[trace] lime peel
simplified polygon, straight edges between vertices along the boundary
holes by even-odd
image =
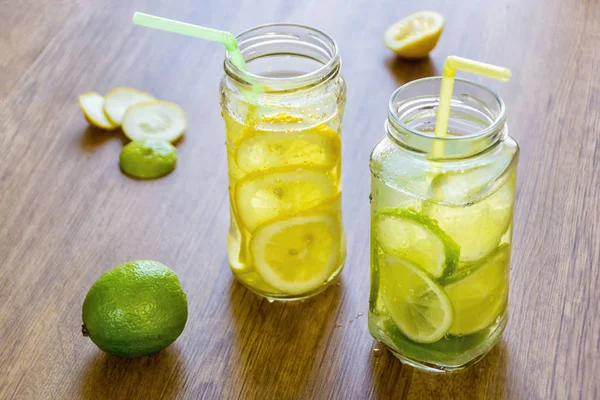
[[[106,272],[92,285],[83,303],[82,312],[83,325],[82,330],[84,336],[88,336],[104,352],[123,357],[140,357],[157,352],[167,347],[179,337],[186,325],[188,314],[186,295],[176,274],[166,266],[156,261],[142,260],[122,264]]]
[[[166,141],[150,139],[150,140],[133,141],[122,148],[120,155],[120,167],[126,174],[137,178],[146,179],[152,179],[161,177],[172,172],[176,165],[178,159],[176,149],[173,145]]]

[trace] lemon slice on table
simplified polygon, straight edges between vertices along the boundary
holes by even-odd
[[[163,101],[154,101],[150,102],[145,102],[134,105],[128,108],[122,120],[122,130],[130,140],[160,139],[172,142],[177,141],[183,134],[187,126],[187,122],[185,112],[181,107],[174,103]]]
[[[382,293],[382,299],[392,318],[400,330],[409,338],[415,342],[422,343],[433,343],[444,337],[453,322],[454,314],[451,303],[443,289],[430,278],[426,272],[409,262],[395,256],[382,256],[379,262],[380,268],[380,289]]]
[[[269,220],[279,217],[288,216],[315,207],[336,194],[338,190],[338,186],[326,169],[315,167],[307,168],[287,167],[249,174],[237,182],[234,194],[236,207],[241,223],[247,230],[252,231],[257,227]]]
[[[510,249],[508,245],[503,245],[481,263],[468,270],[462,271],[458,274],[463,278],[446,285],[444,288],[455,311],[455,317],[449,332],[454,335],[468,335],[479,331],[491,325],[504,310],[508,299],[508,276],[510,260]]]
[[[287,165],[304,165],[308,164],[329,167],[336,166],[340,157],[340,140],[338,135],[328,127],[322,126],[310,130],[286,132],[274,132],[252,135],[241,140],[236,151],[236,160],[239,167],[246,172],[252,172],[264,170],[269,168]]]
[[[340,235],[341,229],[339,220],[335,215],[327,214],[318,214],[314,215],[297,216],[268,223],[258,228],[253,235],[250,247],[256,270],[269,285],[285,293],[292,294],[306,293],[317,288],[324,283],[337,267],[339,260]]]
[[[390,26],[384,33],[384,42],[386,46],[400,56],[407,58],[422,58],[427,56],[435,47],[441,35],[444,23],[444,19],[441,13],[433,11],[420,11],[404,18]]]
[[[104,111],[108,119],[115,125],[121,125],[122,123],[123,117],[128,108],[136,104],[143,102],[153,101],[157,100],[152,95],[132,88],[119,87],[111,90],[105,95]]]
[[[79,104],[84,114],[86,119],[91,125],[107,130],[115,130],[118,126],[109,121],[103,111],[103,107],[105,100],[103,96],[95,92],[87,92],[79,96]]]
[[[419,266],[436,279],[453,273],[458,263],[460,249],[456,243],[446,234],[440,228],[437,224],[425,215],[410,209],[398,209],[390,208],[380,210],[375,217],[374,231],[376,236],[376,240],[380,247],[385,253],[399,256]]]

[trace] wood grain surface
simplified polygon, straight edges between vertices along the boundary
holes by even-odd
[[[314,0],[298,1],[174,0],[170,1],[0,0],[0,399],[534,399],[600,399],[600,29],[599,0],[423,0]],[[497,90],[506,102],[510,133],[521,145],[511,282],[509,324],[501,342],[482,362],[463,372],[441,376],[404,366],[387,352],[373,352],[376,344],[367,331],[369,272],[369,152],[383,134],[388,98],[395,88],[412,79],[439,74],[444,58],[451,53],[509,67],[514,73],[510,83],[484,82]],[[350,251],[340,283],[313,299],[297,304],[268,304],[234,281],[226,260],[228,208],[224,128],[218,102],[218,83],[222,73],[223,50],[218,45],[132,26],[131,14],[137,10],[238,32],[257,24],[279,21],[305,23],[325,30],[339,41],[349,97],[344,122],[344,216]],[[103,354],[80,331],[82,302],[91,284],[107,269],[133,259],[156,259],[172,267],[179,275],[189,300],[189,321],[181,337],[167,350],[144,359],[125,360]],[[92,90],[104,93],[115,86],[131,86],[181,104],[188,113],[189,129],[179,148],[179,163],[175,173],[155,181],[135,181],[119,173],[118,154],[125,141],[122,135],[89,128],[77,105],[77,95]],[[396,60],[382,44],[382,32],[391,22],[420,9],[435,9],[446,15],[445,33],[429,59],[412,62]]]

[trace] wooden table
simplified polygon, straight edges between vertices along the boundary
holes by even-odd
[[[0,395],[0,399],[364,399],[369,398],[600,399],[600,4],[597,0],[395,1],[327,0],[287,1],[119,1],[55,0],[36,2],[2,0],[0,30]],[[439,74],[444,58],[450,53],[511,67],[515,77],[507,84],[484,81],[498,90],[507,104],[510,133],[521,145],[510,300],[511,319],[502,341],[482,362],[464,372],[447,375],[423,373],[403,365],[388,353],[376,358],[366,319],[369,278],[369,152],[382,135],[388,99],[393,89],[412,79]],[[134,9],[234,31],[270,21],[303,22],[327,30],[339,42],[349,91],[344,127],[344,214],[350,252],[340,283],[312,300],[297,304],[269,304],[235,282],[228,268],[225,249],[229,214],[223,125],[218,104],[218,84],[222,71],[223,49],[215,44],[132,26],[130,19]],[[156,259],[172,267],[179,275],[189,298],[189,319],[185,331],[172,347],[149,358],[125,360],[105,355],[80,333],[81,305],[89,287],[106,269],[133,259]],[[180,163],[173,175],[154,181],[133,181],[119,172],[118,154],[125,141],[121,133],[104,133],[88,127],[77,105],[77,94],[92,90],[103,93],[116,86],[133,86],[182,105],[189,115],[189,130],[179,148]],[[445,32],[430,59],[414,62],[396,60],[382,44],[382,32],[390,23],[418,9],[437,9],[446,16]]]

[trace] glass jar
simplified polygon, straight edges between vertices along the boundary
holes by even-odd
[[[384,343],[402,362],[431,371],[461,370],[483,357],[498,341],[506,325],[513,214],[518,156],[518,145],[507,133],[504,102],[492,90],[473,82],[455,79],[447,137],[437,138],[434,132],[441,77],[413,81],[401,87],[391,96],[385,135],[372,152],[370,166],[372,172],[371,213],[371,286],[369,316],[369,330],[374,338]]]
[[[220,86],[222,113],[226,126],[231,220],[228,241],[229,264],[236,278],[252,291],[271,300],[296,300],[309,297],[325,289],[341,271],[346,255],[341,209],[341,124],[345,101],[346,87],[340,71],[341,62],[336,43],[326,34],[314,28],[291,24],[271,24],[250,29],[237,37],[240,49],[247,63],[248,72],[237,68],[227,56],[224,63],[225,74]]]

